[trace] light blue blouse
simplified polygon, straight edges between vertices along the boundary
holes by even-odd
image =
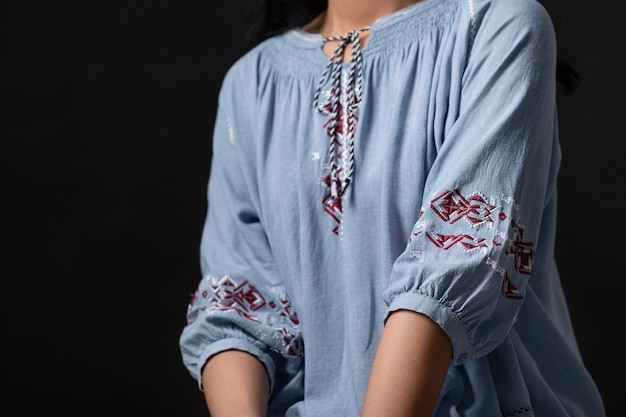
[[[210,356],[227,349],[239,349],[255,355],[265,365],[271,380],[270,417],[358,417],[376,348],[388,313],[405,308],[431,316],[449,335],[454,352],[435,416],[604,417],[601,398],[580,357],[554,257],[557,176],[560,160],[555,103],[556,42],[549,15],[536,0],[424,0],[374,22],[362,54],[362,70],[347,63],[323,79],[329,58],[322,50],[322,37],[296,29],[270,39],[245,54],[229,71],[222,86],[213,139],[213,156],[208,191],[208,211],[201,247],[202,280],[187,310],[188,323],[179,338],[184,364],[201,386],[200,371]],[[313,99],[322,78],[321,93],[316,107]],[[333,74],[340,74],[339,87],[333,89]]]

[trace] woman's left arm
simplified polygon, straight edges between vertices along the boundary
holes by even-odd
[[[556,42],[550,17],[540,4],[531,1],[499,2],[474,0],[475,8],[466,16],[472,19],[471,48],[461,79],[453,82],[451,96],[458,100],[447,104],[447,123],[424,187],[422,207],[404,252],[397,258],[392,269],[389,285],[383,296],[389,307],[386,321],[369,380],[361,417],[431,417],[438,403],[450,364],[456,366],[489,354],[506,338],[517,319],[536,260],[540,262],[550,255],[554,220],[554,203],[560,154],[556,121],[555,82]],[[460,48],[467,44],[465,38],[459,37]],[[445,108],[447,97],[442,97],[440,105]]]
[[[425,315],[407,310],[398,310],[391,314],[386,323],[375,358],[367,390],[361,417],[378,417],[383,416],[406,417],[431,417],[436,405],[452,355],[452,346],[448,337],[439,325]]]

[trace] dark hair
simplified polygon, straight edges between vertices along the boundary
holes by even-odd
[[[248,36],[248,40],[256,44],[270,37],[281,33],[292,28],[301,26],[309,22],[327,8],[327,0],[256,0],[254,8],[248,9],[252,23]]]
[[[564,93],[568,95],[573,93],[579,88],[580,84],[580,75],[572,65],[563,58],[561,56],[557,56],[556,73],[556,79],[559,84],[561,84]]]
[[[270,37],[281,33],[287,30],[304,25],[325,10],[327,6],[327,0],[257,0],[254,8],[249,9],[250,16],[252,23],[247,39],[255,45]],[[556,73],[556,80],[562,86],[564,94],[571,94],[578,89],[580,82],[580,75],[572,65],[560,56],[557,56]]]

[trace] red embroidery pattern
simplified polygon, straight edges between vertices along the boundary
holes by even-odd
[[[515,262],[515,269],[520,273],[530,275],[532,270],[532,261],[533,263],[535,253],[533,249],[534,244],[531,242],[527,242],[523,240],[524,236],[524,229],[517,224],[513,219],[511,225],[514,231],[514,236],[510,246],[506,253],[514,256]]]
[[[283,349],[288,355],[293,356],[303,357],[303,348],[296,336],[297,335],[284,327],[276,329],[275,337],[283,347]]]
[[[469,251],[488,247],[484,238],[478,238],[465,234],[449,235],[427,232],[426,237],[439,248],[446,250],[456,244],[460,245]]]
[[[343,213],[342,200],[346,189],[350,183],[349,172],[344,171],[344,165],[350,167],[353,162],[353,139],[356,132],[358,117],[350,106],[345,106],[341,101],[346,99],[339,93],[334,93],[339,95],[339,101],[336,112],[333,112],[332,101],[328,97],[323,108],[324,112],[330,115],[324,126],[328,136],[332,139],[329,151],[329,160],[324,169],[323,184],[327,189],[322,201],[324,210],[336,223],[332,230],[338,236]],[[344,156],[344,150],[348,147],[348,156]],[[333,90],[325,96],[332,97]]]
[[[466,198],[457,190],[446,191],[431,201],[430,206],[435,213],[443,220],[451,224],[462,218],[466,219],[469,223],[473,226],[487,222],[493,222],[492,213],[497,207],[488,203],[484,197],[477,193],[472,194]]]
[[[511,219],[510,224],[513,231],[513,237],[509,239],[505,232],[495,231],[495,237],[504,240],[501,242],[495,238],[490,242],[484,238],[462,233],[458,234],[444,234],[432,232],[425,232],[424,236],[433,244],[440,249],[447,250],[457,244],[467,251],[486,250],[491,246],[498,247],[508,242],[508,247],[504,253],[514,257],[514,267],[516,271],[522,274],[530,275],[532,271],[532,263],[535,255],[533,242],[524,241],[524,230],[515,220]],[[453,224],[463,217],[473,229],[483,223],[495,224],[494,215],[499,222],[505,222],[509,217],[503,212],[494,214],[498,206],[491,203],[479,193],[475,192],[468,196],[464,196],[456,189],[451,191],[447,190],[430,201],[430,207],[439,218],[449,224]],[[486,262],[493,267],[502,277],[502,295],[510,299],[522,299],[523,296],[520,291],[512,282],[507,271],[490,259]],[[510,197],[502,196],[502,202],[513,204],[515,209],[520,208]],[[409,242],[423,232],[414,232]],[[417,222],[416,229],[423,226],[424,222]],[[420,258],[411,254],[409,258]],[[418,217],[422,217],[423,211]]]
[[[424,212],[425,211],[421,210],[418,215],[418,220],[414,226],[414,230],[421,228],[424,224],[423,222],[419,221],[422,216],[423,216]],[[423,231],[417,231],[413,232],[411,236],[410,236],[407,244],[409,244],[416,238],[423,233],[421,232]],[[415,257],[417,256],[412,256]]]
[[[224,277],[220,282],[214,281],[211,285],[211,289],[213,290],[213,294],[209,301],[213,304],[208,311],[234,311],[241,316],[250,320],[259,322],[260,320],[251,313],[266,305],[266,301],[259,291],[252,285],[245,281],[238,285],[228,277]]]
[[[331,186],[331,175],[329,172],[324,178],[323,183],[328,190],[327,194],[323,197],[322,202],[325,212],[334,220],[336,224],[332,230],[335,234],[339,235],[339,226],[341,222],[341,217],[343,213],[342,202],[342,197],[333,198],[330,192]],[[341,182],[337,179],[335,179],[335,185],[341,192]]]
[[[494,270],[502,276],[502,280],[501,291],[502,295],[509,299],[523,299],[523,296],[517,287],[512,283],[506,270],[497,264],[494,260],[489,258],[487,261],[487,265],[491,266]]]
[[[299,325],[299,320],[295,311],[292,306],[290,301],[285,294],[281,294],[280,301],[281,308],[278,312],[278,316],[282,319],[287,320],[291,325],[295,327],[295,326]]]
[[[296,331],[299,326],[299,320],[290,300],[286,294],[282,293],[274,299],[270,296],[264,295],[253,285],[246,280],[239,283],[227,276],[220,279],[210,276],[206,278],[210,283],[208,288],[201,291],[197,289],[191,299],[188,310],[201,300],[205,300],[206,304],[199,309],[209,314],[233,311],[243,318],[263,325],[272,330],[273,334],[269,339],[265,337],[264,328],[260,328],[258,332],[260,339],[265,341],[273,349],[281,351],[288,356],[303,356],[303,347]],[[283,350],[276,349],[275,344],[279,345]]]
[[[507,298],[512,299],[523,299],[523,296],[519,290],[511,281],[506,271],[502,283],[502,287],[501,291],[503,295]]]
[[[192,295],[188,304],[187,310],[188,312],[192,309],[196,302],[198,298],[198,294],[199,288],[196,288],[196,289]],[[194,321],[192,320],[193,321],[188,322],[188,324],[189,324]]]

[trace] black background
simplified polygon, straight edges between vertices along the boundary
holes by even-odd
[[[199,279],[198,244],[206,207],[205,193],[217,92],[226,69],[252,45],[245,38],[249,1],[151,1],[113,1],[5,2],[1,8],[0,80],[3,108],[1,114],[2,242],[2,398],[0,411],[15,415],[59,412],[63,415],[206,416],[205,406],[197,386],[182,364],[177,344],[188,300]],[[581,75],[581,88],[573,95],[558,94],[563,161],[560,177],[558,255],[562,278],[583,357],[604,398],[608,417],[617,417],[623,408],[617,388],[623,387],[624,330],[621,287],[623,283],[623,208],[625,116],[626,33],[621,2],[543,1],[555,24],[560,54],[572,63]]]

